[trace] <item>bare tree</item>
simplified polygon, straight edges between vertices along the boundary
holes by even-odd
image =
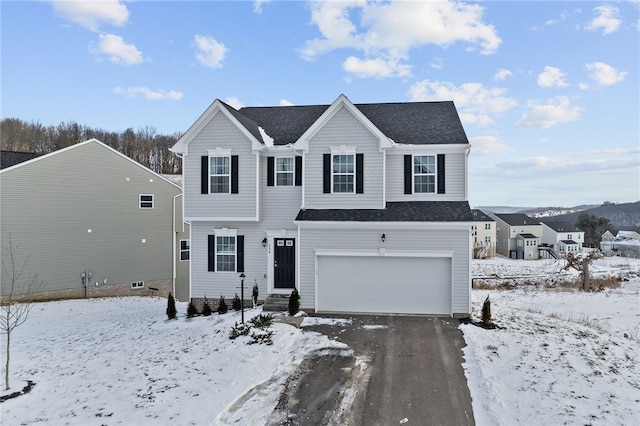
[[[576,270],[580,272],[579,277],[583,284],[583,291],[590,291],[590,277],[589,268],[592,262],[600,257],[595,251],[591,251],[588,255],[583,257],[576,255],[572,252],[567,253],[566,258],[566,264],[563,268],[563,270],[567,270],[571,268]]]
[[[4,252],[2,258],[2,269],[7,281],[5,281],[7,291],[2,292],[0,323],[0,334],[6,334],[6,351],[5,386],[6,391],[10,389],[9,374],[11,335],[14,329],[20,326],[28,319],[30,311],[33,305],[33,294],[42,289],[44,283],[37,278],[37,275],[31,274],[25,275],[25,267],[29,259],[28,255],[22,263],[18,258],[18,247],[14,245],[10,235],[9,237],[8,246],[4,248]]]

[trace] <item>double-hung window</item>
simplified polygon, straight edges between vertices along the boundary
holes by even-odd
[[[186,240],[180,240],[180,261],[188,261],[190,258],[190,242],[187,238]]]
[[[332,187],[334,193],[354,193],[355,171],[355,154],[338,154],[336,155],[332,155]]]
[[[276,186],[294,186],[294,167],[295,169],[294,157],[284,157],[280,158],[276,158]]]
[[[230,181],[231,175],[230,156],[211,156],[210,159],[210,193],[230,193]]]
[[[427,155],[425,156],[414,156],[413,159],[414,183],[414,193],[435,193],[436,187],[436,159],[434,155]]]
[[[216,270],[219,271],[235,272],[236,268],[236,236],[216,236],[216,247],[215,251],[216,261]]]

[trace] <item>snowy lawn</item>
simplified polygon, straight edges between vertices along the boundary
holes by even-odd
[[[276,405],[284,382],[306,355],[325,348],[346,348],[343,344],[333,341],[318,333],[303,331],[289,325],[275,323],[270,327],[274,332],[273,345],[256,344],[248,345],[249,336],[229,340],[229,332],[241,315],[237,312],[185,319],[186,304],[178,303],[179,320],[166,321],[166,299],[129,297],[51,302],[34,305],[30,319],[12,333],[11,376],[12,391],[21,390],[28,379],[37,383],[30,393],[3,402],[0,406],[2,425],[46,424],[51,425],[155,425],[264,424]],[[245,310],[245,320],[261,313],[261,309]]]
[[[640,293],[639,262],[622,259],[601,259],[593,266],[597,273],[623,276],[631,280],[623,283],[621,288],[594,293],[543,288],[557,271],[558,261],[511,261],[507,259],[496,259],[489,261],[474,261],[473,270],[475,276],[502,275],[538,275],[547,272],[549,278],[532,280],[538,285],[524,286],[515,290],[473,290],[474,317],[479,318],[483,301],[489,294],[494,321],[503,329],[487,330],[470,324],[461,326],[467,346],[463,349],[465,360],[464,366],[473,402],[474,416],[478,425],[547,424],[564,424],[623,425],[638,424],[640,417]]]
[[[35,305],[30,319],[13,333],[11,362],[12,392],[21,389],[29,379],[37,384],[28,394],[3,402],[0,407],[2,425],[156,425],[265,424],[271,414],[286,380],[306,355],[328,348],[348,349],[342,344],[316,333],[277,323],[272,326],[274,345],[247,345],[248,337],[229,340],[229,333],[240,313],[185,319],[186,303],[178,304],[179,320],[165,320],[166,299],[132,297],[49,302]],[[460,325],[466,342],[464,367],[469,383],[476,422],[480,425],[546,424],[637,424],[640,417],[640,289],[640,263],[617,259],[601,259],[595,264],[598,273],[625,276],[628,280],[621,288],[595,293],[543,289],[548,281],[554,277],[562,265],[557,261],[514,261],[507,259],[473,262],[473,275],[536,276],[533,284],[509,291],[473,290],[473,308],[476,319],[486,295],[491,295],[493,318],[503,329],[487,330],[471,325]],[[310,317],[304,319],[303,325],[340,321],[347,327],[350,321]],[[246,311],[246,320],[262,312],[260,308]]]

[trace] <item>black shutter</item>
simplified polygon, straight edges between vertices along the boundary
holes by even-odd
[[[445,154],[437,154],[437,194],[445,194]]]
[[[215,272],[215,235],[208,235],[208,271]]]
[[[404,155],[404,194],[412,194],[412,167],[413,169],[412,155]]]
[[[302,186],[302,157],[300,156],[296,156],[295,159],[295,186]]]
[[[274,186],[274,157],[267,157],[267,186]]]
[[[324,154],[323,157],[323,193],[331,193],[331,154]]]
[[[355,177],[356,181],[356,193],[360,194],[363,193],[363,160],[364,154],[360,153],[356,155],[356,173]]]
[[[201,159],[201,194],[209,194],[209,156],[202,156]]]
[[[232,157],[231,155],[231,193],[233,194],[237,194],[238,192],[238,157],[237,155],[233,155]]]
[[[244,272],[244,236],[240,235],[239,234],[236,238],[237,249],[236,270],[238,272]]]

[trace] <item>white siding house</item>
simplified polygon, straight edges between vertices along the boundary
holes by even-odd
[[[198,307],[205,300],[234,297],[243,274],[247,286],[258,285],[260,296],[289,295],[294,288],[299,289],[302,309],[320,312],[394,313],[468,316],[471,311],[470,300],[471,214],[467,200],[467,160],[469,144],[452,101],[382,104],[354,104],[342,94],[330,105],[278,107],[248,107],[237,110],[216,99],[172,149],[183,158],[185,218],[191,222],[191,298]]]

